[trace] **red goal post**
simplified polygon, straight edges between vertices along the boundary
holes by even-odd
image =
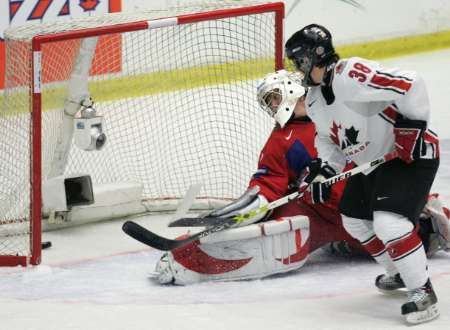
[[[242,193],[256,165],[258,154],[274,123],[258,109],[254,94],[257,81],[266,73],[282,68],[284,3],[278,2],[204,11],[194,13],[185,8],[182,14],[157,16],[153,14],[113,14],[100,18],[74,20],[68,25],[36,25],[33,31],[17,28],[6,31],[7,71],[0,125],[4,130],[0,142],[2,182],[8,182],[0,192],[0,266],[36,265],[41,262],[41,235],[44,217],[55,216],[54,210],[45,210],[43,203],[43,184],[52,178],[80,172],[90,175],[94,184],[113,186],[118,182],[139,182],[143,211],[152,211],[153,202],[179,200],[190,184],[203,182],[201,200],[230,200]],[[80,104],[87,97],[93,97],[98,112],[104,118],[108,144],[100,151],[80,151],[73,143],[72,120],[79,116]],[[80,54],[89,53],[89,42],[104,36],[118,36],[122,50],[120,72],[105,69],[106,74],[93,74],[91,64],[96,61],[100,66],[117,65],[117,60],[98,52],[92,52],[83,60]],[[50,46],[62,52],[50,60],[46,54]],[[69,110],[75,102],[78,108],[72,114]],[[89,63],[87,69],[80,68],[84,62]]]

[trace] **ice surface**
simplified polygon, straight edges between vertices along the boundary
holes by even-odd
[[[160,286],[147,277],[162,252],[150,249],[124,235],[120,229],[123,221],[114,221],[45,233],[43,239],[53,241],[53,247],[43,252],[43,264],[37,267],[0,269],[0,329],[8,330],[117,329],[176,330],[225,329],[267,330],[273,329],[405,329],[400,313],[400,307],[405,297],[401,295],[385,296],[374,290],[373,280],[383,269],[369,260],[334,258],[320,251],[314,254],[303,268],[296,272],[263,280],[222,283],[206,283],[184,287]],[[450,49],[386,61],[386,66],[397,66],[416,70],[424,76],[428,86],[432,104],[433,121],[442,139],[442,163],[432,191],[440,193],[446,204],[450,206],[450,111],[447,98],[450,94],[450,62]],[[448,329],[450,322],[450,255],[440,251],[429,263],[432,280],[438,294],[441,317],[431,323],[420,325],[420,329]],[[139,218],[140,224],[157,226],[162,233],[169,216]],[[177,235],[176,229],[171,228],[167,235]]]

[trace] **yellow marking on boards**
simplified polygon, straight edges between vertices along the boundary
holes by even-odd
[[[221,84],[229,84],[244,80],[257,79],[274,70],[274,58],[268,58],[200,66],[182,69],[125,76],[121,78],[113,78],[100,81],[96,76],[89,83],[89,91],[96,102],[103,102],[136,97],[147,96],[168,92],[178,91]],[[402,37],[356,44],[338,46],[336,50],[342,58],[357,56],[376,60],[447,48],[450,48],[450,30],[427,34]],[[1,114],[6,116],[21,113],[29,112],[29,92],[23,91],[13,92],[8,95],[8,104],[3,106],[4,96],[0,94]],[[42,95],[43,111],[61,109],[67,92],[66,88],[58,87],[56,83],[51,87],[45,86]],[[286,68],[292,70],[292,66],[286,61]]]

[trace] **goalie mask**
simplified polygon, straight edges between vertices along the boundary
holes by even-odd
[[[277,121],[276,122],[283,128],[293,115],[294,109],[299,98],[307,92],[302,85],[302,75],[299,73],[291,73],[285,70],[280,70],[267,75],[259,85],[257,89],[257,94],[258,102],[261,108]]]

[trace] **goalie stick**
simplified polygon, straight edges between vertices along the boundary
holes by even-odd
[[[165,251],[173,250],[194,241],[223,230],[234,227],[243,221],[253,217],[260,213],[265,212],[283,205],[296,198],[300,197],[304,194],[305,190],[302,192],[297,191],[283,197],[259,208],[251,211],[247,213],[230,218],[221,218],[223,221],[191,235],[185,238],[175,239],[167,238],[154,233],[147,229],[132,221],[127,221],[123,224],[122,229],[126,234],[142,243],[154,248]],[[343,180],[393,159],[399,155],[394,151],[384,156],[367,163],[361,165],[332,177],[321,183],[330,185]]]
[[[232,227],[237,223],[233,218],[228,218],[226,222],[213,226],[185,238],[177,239],[171,239],[157,235],[157,234],[152,232],[136,223],[132,221],[127,221],[123,224],[122,229],[128,235],[144,244],[159,250],[166,251],[172,250],[178,248],[196,240],[200,239],[213,233],[218,232]]]
[[[214,217],[206,215],[201,217],[184,217],[169,223],[168,227],[201,227],[218,225],[226,221],[228,218]],[[392,152],[379,159],[373,161],[362,165],[345,172],[339,174],[335,176],[324,181],[323,184],[327,184],[331,185],[335,183],[346,179],[351,176],[359,173],[389,160],[397,157],[397,152]],[[270,205],[279,201],[281,202],[273,207],[269,207],[270,210],[284,204],[295,198],[299,198],[301,193],[297,191],[269,204]],[[290,197],[287,199],[285,198]]]
[[[180,218],[170,223],[169,223],[168,227],[201,227],[215,225],[222,223],[226,218],[217,217],[211,216],[205,215],[207,216],[197,217],[190,217]]]

